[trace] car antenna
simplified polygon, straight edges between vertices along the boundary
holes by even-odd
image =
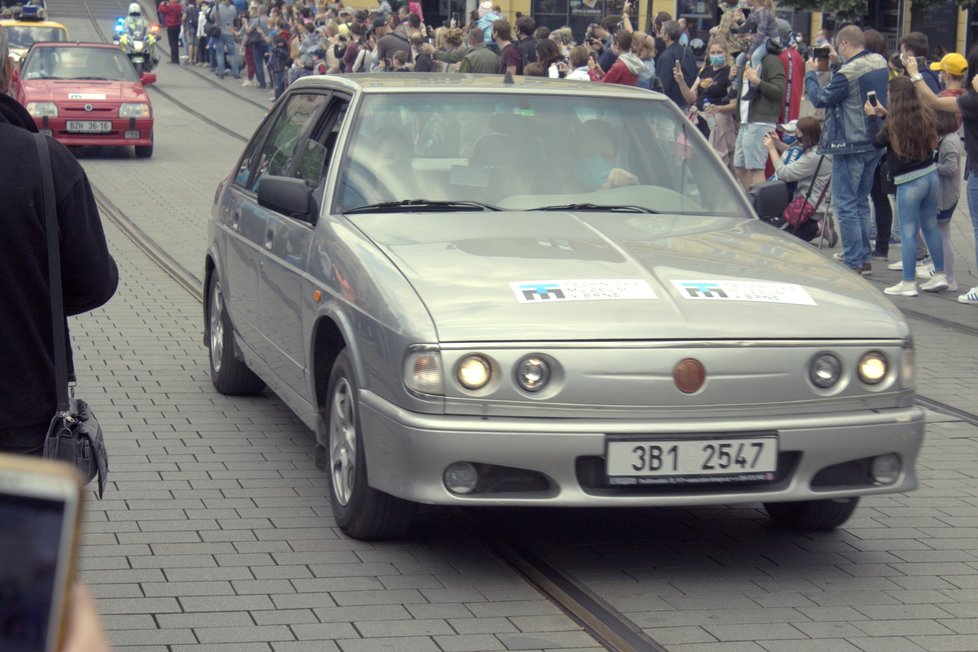
[[[505,73],[503,82],[505,83],[503,84],[513,84],[514,82],[513,76],[509,70],[508,69]]]

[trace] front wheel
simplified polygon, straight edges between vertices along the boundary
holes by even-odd
[[[772,503],[763,503],[768,514],[776,523],[789,527],[806,530],[832,530],[844,524],[850,517],[859,503],[859,497],[850,498]]]
[[[134,61],[133,64],[137,77],[141,77],[144,71],[144,62],[140,61]]]
[[[328,386],[326,404],[323,409],[328,436],[327,447],[331,510],[338,526],[349,536],[358,539],[392,538],[402,535],[410,526],[416,507],[415,503],[399,499],[369,486],[358,406],[358,391],[349,355],[345,348],[337,357],[331,372]]]
[[[211,275],[207,298],[207,339],[212,383],[219,392],[226,395],[252,395],[260,393],[265,386],[264,382],[247,367],[244,362],[236,357],[234,353],[233,328],[227,312],[221,284],[216,271]]]

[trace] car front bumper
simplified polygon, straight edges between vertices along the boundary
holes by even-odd
[[[671,506],[812,500],[909,491],[917,487],[915,463],[924,435],[924,413],[917,407],[817,415],[711,420],[698,419],[648,420],[459,417],[421,414],[404,410],[369,392],[361,390],[359,408],[370,486],[400,498],[425,504],[557,506]],[[703,484],[617,486],[602,480],[607,436],[633,436],[640,440],[666,436],[676,439],[760,432],[777,434],[780,453],[777,472],[771,480],[760,482],[712,482]],[[512,481],[499,484],[500,489],[484,493],[456,495],[444,487],[444,470],[454,462],[470,462],[490,471],[506,468],[529,473],[503,472]],[[881,486],[865,475],[866,460],[888,453],[898,454],[902,465],[895,481]],[[545,478],[544,485],[519,479]]]
[[[74,132],[67,129],[68,118],[60,117],[56,118],[36,118],[35,122],[39,130],[48,130],[51,136],[64,145],[73,147],[96,146],[106,147],[119,146],[147,146],[153,144],[153,128],[154,120],[150,118],[113,118],[105,120],[111,122],[112,126],[110,131],[102,133],[94,133]],[[138,137],[126,137],[126,132],[138,132]]]

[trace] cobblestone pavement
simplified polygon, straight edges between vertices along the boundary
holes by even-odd
[[[111,486],[105,500],[87,505],[80,576],[94,588],[116,646],[142,650],[425,650],[594,649],[594,641],[491,554],[450,510],[426,509],[404,542],[367,544],[343,538],[329,515],[325,476],[311,461],[312,436],[272,394],[247,399],[222,397],[211,389],[201,334],[201,307],[109,225],[105,226],[124,281],[109,306],[71,322],[81,383],[79,394],[90,399],[106,429],[112,458]],[[978,427],[931,412],[919,469],[922,488],[910,494],[864,499],[852,520],[834,533],[799,534],[771,526],[758,505],[646,510],[507,510],[478,514],[579,580],[673,652],[978,650]],[[94,184],[184,267],[200,274],[213,191],[244,146],[238,140],[208,127],[157,93],[158,147],[148,162],[94,155],[81,159]],[[929,322],[913,321],[920,394],[975,412],[978,339]],[[160,88],[244,134],[250,134],[263,113],[175,66],[160,65]],[[945,295],[897,300],[904,307],[975,326],[978,312]],[[962,203],[953,221],[961,288],[978,283],[970,224]],[[899,277],[878,265],[870,282],[881,288]],[[82,20],[68,23],[75,37],[92,38]],[[73,10],[75,0],[50,0]]]

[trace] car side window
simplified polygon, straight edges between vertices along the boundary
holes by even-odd
[[[302,137],[314,123],[328,99],[328,94],[296,93],[291,96],[276,118],[261,146],[260,150],[250,164],[250,177],[246,185],[252,191],[256,190],[259,179],[265,174],[280,176],[286,175],[297,156],[301,153],[300,144]]]
[[[329,169],[329,165],[340,131],[345,120],[349,103],[349,99],[339,96],[334,96],[325,112],[318,136],[307,140],[297,161],[293,176],[304,180],[310,188],[322,188]]]
[[[236,185],[243,188],[250,188],[249,183],[254,162],[257,160],[257,153],[265,140],[269,132],[277,121],[281,111],[266,120],[248,145],[239,165],[232,182]]]

